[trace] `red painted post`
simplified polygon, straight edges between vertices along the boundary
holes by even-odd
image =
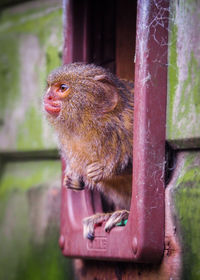
[[[131,208],[129,219],[126,227],[115,227],[110,233],[106,233],[102,227],[97,227],[95,231],[95,239],[92,241],[83,239],[82,229],[82,219],[96,212],[101,212],[101,204],[99,195],[96,192],[93,197],[90,191],[85,190],[78,193],[67,189],[63,185],[62,190],[61,230],[60,245],[64,255],[73,257],[92,258],[110,260],[130,261],[155,263],[160,261],[164,248],[164,173],[165,151],[165,127],[167,80],[167,54],[168,28],[168,9],[169,1],[147,0],[139,0],[138,5],[136,57],[135,90],[134,133],[133,168],[133,188]],[[74,62],[78,56],[82,62],[86,59],[87,38],[80,37],[80,53],[78,52],[74,37],[79,31],[78,26],[82,31],[83,22],[87,22],[85,17],[77,19],[73,18],[75,1],[69,0],[65,0],[66,14],[66,37],[64,52],[64,63]],[[79,24],[74,25],[74,20],[79,21]]]
[[[136,252],[135,259],[143,261],[153,258],[158,260],[162,255],[164,248],[164,175],[165,153],[165,135],[166,113],[167,79],[168,15],[169,1],[154,1],[138,0],[138,7],[137,29],[136,48],[135,89],[134,133],[133,166],[133,190],[131,207],[131,217],[133,224],[133,246]]]

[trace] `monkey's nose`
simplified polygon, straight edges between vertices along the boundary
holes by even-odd
[[[52,97],[54,96],[48,95],[50,96],[46,96],[44,99],[44,109],[50,114],[52,114],[56,116],[57,114],[58,116],[61,110],[61,105],[59,101],[54,98]]]
[[[55,99],[55,101],[59,98],[56,98],[56,95],[53,87],[51,85],[47,90],[45,96],[45,97],[47,101],[54,101]]]
[[[52,99],[53,101],[53,97],[50,95],[46,98],[51,101]]]

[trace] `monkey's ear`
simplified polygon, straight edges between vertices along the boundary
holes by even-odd
[[[99,81],[103,83],[107,83],[112,85],[115,86],[113,82],[107,75],[103,74],[99,75],[94,76],[94,80]]]
[[[94,80],[101,82],[101,85],[104,90],[104,97],[101,103],[102,104],[98,104],[99,109],[101,109],[101,113],[105,113],[110,112],[114,110],[118,103],[119,99],[118,88],[117,90],[116,86],[112,80],[106,75],[102,74],[103,75],[96,75],[94,78]]]

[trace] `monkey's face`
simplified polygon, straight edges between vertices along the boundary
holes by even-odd
[[[44,107],[47,113],[51,114],[52,116],[57,117],[60,113],[62,106],[63,99],[64,101],[70,93],[71,92],[71,88],[64,82],[66,81],[60,81],[48,86],[47,91],[44,97]]]
[[[85,65],[78,63],[65,65],[58,68],[53,71],[50,74],[47,79],[48,86],[44,98],[44,108],[47,113],[48,118],[52,124],[58,123],[68,125],[82,124],[87,122],[94,123],[97,119],[101,119],[103,114],[107,114],[114,111],[118,103],[119,99],[118,90],[115,84],[115,79],[103,68],[92,65]]]

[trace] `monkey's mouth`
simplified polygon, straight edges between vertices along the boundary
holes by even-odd
[[[59,114],[61,110],[61,106],[60,102],[56,101],[44,100],[44,107],[46,111],[50,114],[57,115]]]

